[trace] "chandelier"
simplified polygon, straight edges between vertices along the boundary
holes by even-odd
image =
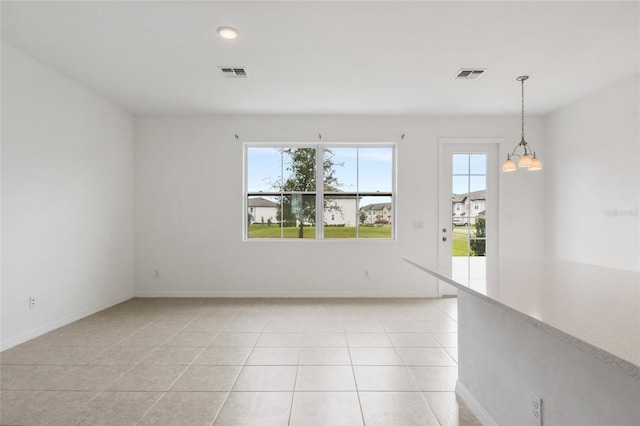
[[[542,162],[537,158],[536,153],[532,151],[525,139],[524,124],[524,81],[530,77],[528,76],[519,76],[516,80],[521,82],[521,130],[521,140],[515,147],[512,153],[507,155],[507,159],[504,161],[502,169],[505,172],[510,172],[515,171],[517,167],[526,168],[530,171],[533,171],[542,169]],[[517,165],[512,159],[512,157],[518,157],[519,159]],[[517,153],[519,147],[522,151],[521,155]]]

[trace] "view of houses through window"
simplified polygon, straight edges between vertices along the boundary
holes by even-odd
[[[393,229],[394,146],[377,146],[270,146],[261,146],[246,146],[246,238],[362,238],[392,239],[394,234]]]
[[[486,154],[476,153],[458,153],[452,155],[452,182],[453,186],[452,191],[452,256],[485,256],[486,242],[486,203],[487,199],[486,180]]]

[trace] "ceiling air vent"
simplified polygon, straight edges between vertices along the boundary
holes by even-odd
[[[243,67],[233,67],[221,66],[223,67],[219,67],[221,71],[226,78],[248,78],[247,73],[245,68]]]
[[[484,74],[486,70],[484,69],[460,69],[454,78],[456,80],[474,80],[478,78]]]

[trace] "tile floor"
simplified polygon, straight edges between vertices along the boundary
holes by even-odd
[[[456,299],[133,299],[0,353],[0,424],[5,425],[224,425],[474,425],[479,424],[454,394],[457,371]]]

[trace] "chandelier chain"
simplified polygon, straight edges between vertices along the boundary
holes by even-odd
[[[523,142],[524,140],[524,80],[525,79],[521,80],[521,129],[521,136]]]

